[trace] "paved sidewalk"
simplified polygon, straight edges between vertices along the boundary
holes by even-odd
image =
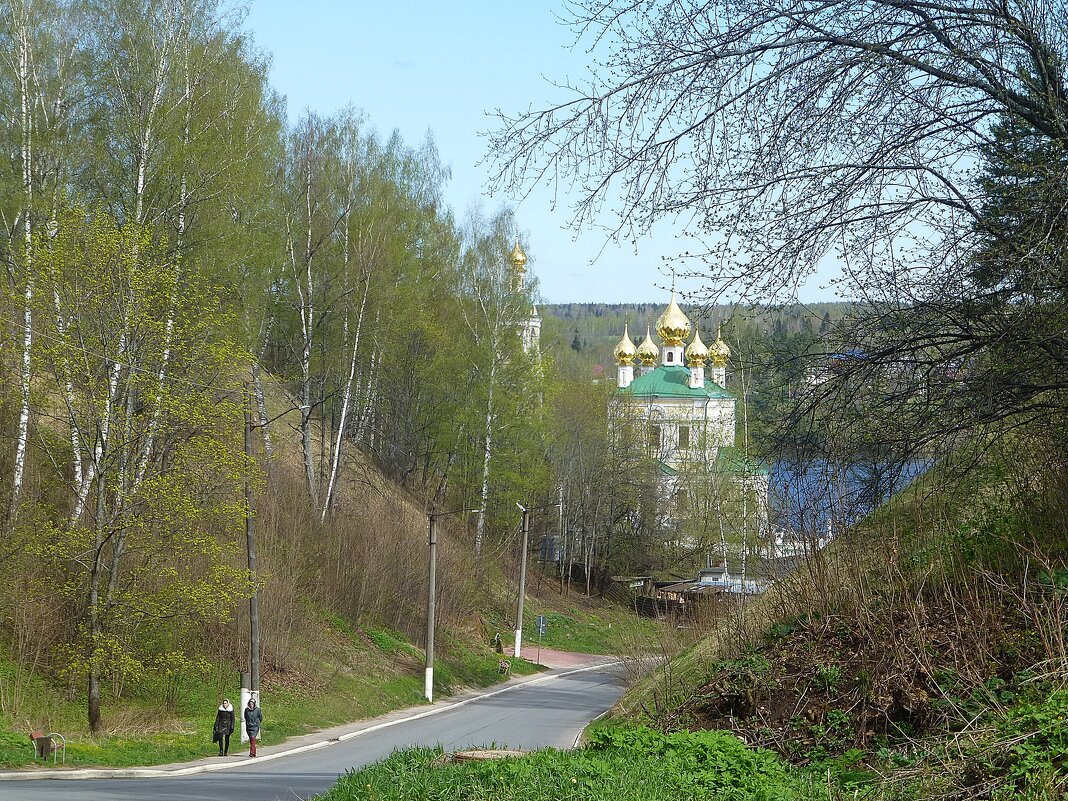
[[[532,643],[523,643],[521,651],[522,657],[533,662],[537,659],[542,666],[552,669],[564,669],[576,667],[581,667],[618,661],[616,657],[560,651],[544,647],[540,648],[540,658],[537,642]],[[504,648],[506,655],[512,655],[514,650],[512,645]]]
[[[513,690],[525,684],[546,681],[565,675],[596,669],[617,661],[612,657],[543,650],[541,664],[551,669],[546,672],[512,678],[505,682],[485,689],[472,691],[427,705],[399,710],[369,720],[359,721],[288,739],[282,743],[270,746],[258,746],[257,763],[321,748],[410,720],[441,713],[477,700]],[[190,762],[144,767],[118,768],[73,768],[32,767],[0,772],[0,781],[55,779],[116,778],[151,778],[194,774],[235,768],[249,763],[251,759],[246,752],[225,757],[209,756]],[[529,658],[536,656],[535,652],[525,654]],[[238,749],[248,747],[237,744]]]

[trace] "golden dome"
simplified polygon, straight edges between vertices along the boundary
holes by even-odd
[[[724,367],[731,352],[725,341],[723,341],[719,328],[717,331],[717,337],[710,349],[710,355],[714,366],[719,367]]]
[[[637,355],[637,350],[629,335],[628,325],[625,322],[625,328],[623,337],[616,346],[613,352],[615,359],[620,366],[633,365]]]
[[[650,366],[654,365],[659,355],[659,350],[653,341],[648,326],[647,333],[645,338],[638,347],[636,355],[642,366]]]
[[[672,292],[671,302],[668,307],[657,320],[656,327],[658,334],[668,346],[679,346],[691,331],[691,325],[689,320],[675,301],[674,292]]]
[[[509,257],[509,260],[514,270],[518,272],[525,272],[527,261],[527,257],[521,248],[518,239]]]
[[[685,351],[685,357],[687,366],[692,367],[703,367],[705,362],[709,357],[709,351],[702,341],[700,337],[699,331],[695,331],[695,335],[694,339]]]

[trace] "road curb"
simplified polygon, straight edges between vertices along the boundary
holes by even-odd
[[[447,712],[474,702],[516,690],[534,684],[542,683],[589,671],[608,668],[618,664],[617,660],[528,677],[511,682],[506,686],[469,696],[458,701],[433,705],[426,709],[406,716],[371,724],[359,729],[326,739],[251,758],[245,758],[235,761],[201,764],[175,768],[98,768],[4,771],[0,773],[0,781],[61,780],[133,778],[160,778],[181,776],[235,769],[324,748],[403,723]]]

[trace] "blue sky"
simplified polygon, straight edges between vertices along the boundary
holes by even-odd
[[[635,243],[612,243],[598,229],[576,233],[566,227],[571,215],[566,197],[554,208],[548,190],[538,190],[525,199],[486,193],[487,167],[478,165],[486,153],[486,142],[479,134],[495,124],[485,113],[500,108],[510,113],[540,107],[564,96],[548,82],[583,78],[590,58],[582,48],[572,49],[573,33],[556,18],[565,12],[563,3],[466,0],[462,2],[371,2],[367,0],[253,0],[245,23],[260,48],[272,54],[271,83],[287,100],[291,120],[307,109],[328,115],[350,103],[365,111],[374,127],[385,135],[396,128],[407,142],[417,146],[430,130],[443,160],[453,171],[445,196],[458,217],[478,205],[489,215],[504,204],[514,207],[545,302],[619,302],[667,300],[663,287],[670,285],[670,259],[687,246],[666,223]],[[808,299],[831,294],[812,287]]]

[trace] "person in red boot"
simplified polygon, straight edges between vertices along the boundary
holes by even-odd
[[[246,731],[250,740],[250,757],[256,757],[256,746],[263,719],[262,711],[258,706],[255,698],[251,698],[248,703],[247,707],[244,711],[244,716]]]

